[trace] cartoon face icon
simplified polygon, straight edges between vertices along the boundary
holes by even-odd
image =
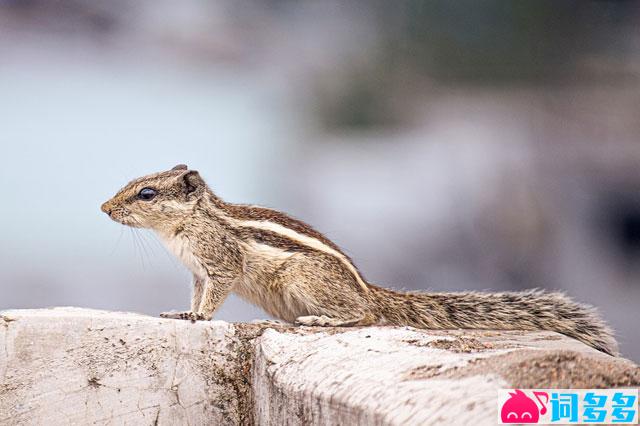
[[[534,400],[528,397],[520,390],[515,390],[515,392],[509,392],[510,397],[503,405],[501,411],[501,419],[503,423],[508,423],[527,424],[538,423],[540,414],[546,414],[546,408],[540,399],[540,396],[546,396],[548,402],[548,395],[543,392],[535,392],[536,397],[542,406],[542,410],[540,412]]]

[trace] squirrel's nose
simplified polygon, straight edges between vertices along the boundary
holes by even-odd
[[[101,205],[101,210],[105,213],[109,215],[111,214],[112,209],[110,203],[107,201]]]

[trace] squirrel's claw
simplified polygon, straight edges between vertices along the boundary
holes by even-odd
[[[173,311],[171,312],[164,312],[160,314],[160,318],[175,319],[186,320],[190,320],[191,322],[202,321],[206,320],[203,314],[190,311],[177,312]]]

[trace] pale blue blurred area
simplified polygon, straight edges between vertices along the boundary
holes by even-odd
[[[178,163],[186,163],[198,168],[220,194],[231,199],[257,202],[268,199],[264,192],[278,175],[279,159],[287,150],[288,141],[282,134],[292,126],[283,122],[283,112],[270,102],[263,86],[247,84],[247,77],[223,71],[212,75],[179,68],[166,63],[131,63],[117,59],[105,61],[91,55],[80,57],[60,49],[46,51],[44,59],[40,50],[28,51],[26,56],[4,58],[0,71],[0,113],[2,128],[0,135],[4,164],[0,171],[6,199],[0,205],[0,214],[5,225],[1,246],[2,282],[12,287],[19,283],[2,305],[32,307],[64,304],[116,309],[136,309],[150,312],[159,308],[157,300],[164,300],[165,309],[183,307],[188,303],[189,277],[177,263],[164,255],[160,244],[144,230],[139,242],[131,231],[111,222],[98,207],[131,178],[169,168]],[[220,315],[231,319],[247,319],[257,314],[243,305],[240,314],[235,310]]]
[[[184,163],[199,171],[216,193],[228,201],[272,206],[309,222],[344,248],[371,282],[397,288],[447,290],[518,290],[534,287],[563,290],[575,299],[597,306],[618,333],[624,355],[640,360],[637,305],[640,301],[640,161],[638,106],[640,99],[640,3],[575,1],[473,2],[415,1],[355,3],[339,2],[128,1],[100,2],[0,0],[0,253],[0,309],[71,305],[151,314],[189,307],[190,275],[148,231],[134,232],[109,220],[98,208],[130,179]],[[232,296],[215,317],[233,322],[267,318],[260,310]]]

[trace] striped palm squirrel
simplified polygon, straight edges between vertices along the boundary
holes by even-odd
[[[161,317],[192,320],[209,320],[231,291],[262,308],[272,316],[286,321],[308,326],[362,326],[378,324],[404,325],[429,329],[450,329],[551,330],[567,335],[611,355],[617,355],[617,345],[611,331],[591,307],[574,302],[563,294],[538,291],[487,293],[474,292],[434,293],[417,292],[405,293],[377,286],[367,282],[351,260],[338,246],[305,223],[277,211],[261,207],[226,203],[214,194],[197,172],[179,164],[171,170],[134,179],[102,206],[102,211],[121,224],[153,230],[167,246],[193,273],[193,292],[190,311],[163,313]]]

